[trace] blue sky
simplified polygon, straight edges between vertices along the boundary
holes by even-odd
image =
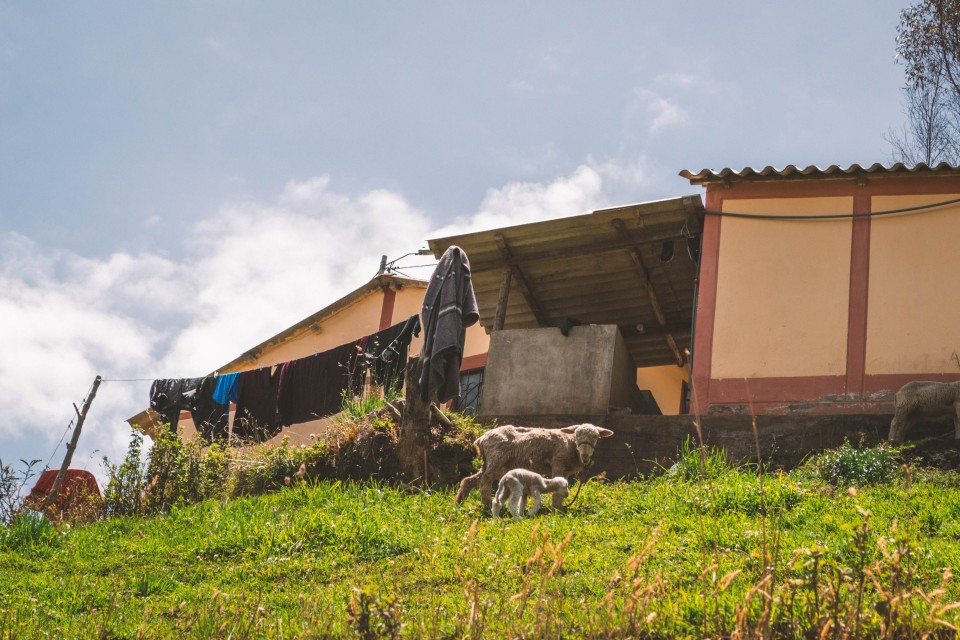
[[[509,2],[145,2],[33,3],[0,1],[0,351],[0,460],[48,459],[95,374],[123,380],[202,375],[360,285],[375,273],[380,255],[401,256],[441,234],[581,213],[597,208],[700,192],[676,175],[682,169],[890,162],[885,132],[901,126],[902,68],[893,60],[900,1],[771,3]],[[101,455],[120,458],[130,435],[122,420],[143,408],[149,383],[104,383],[92,410],[75,460],[99,473]]]

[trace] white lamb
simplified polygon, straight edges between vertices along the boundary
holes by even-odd
[[[494,519],[499,518],[502,505],[506,503],[511,514],[517,518],[521,518],[526,510],[527,500],[529,496],[534,496],[534,504],[527,515],[532,516],[539,512],[542,505],[542,493],[554,493],[554,503],[561,502],[568,496],[569,490],[567,479],[561,476],[548,479],[535,472],[520,468],[516,468],[509,471],[500,479],[497,492],[492,504],[492,511]]]

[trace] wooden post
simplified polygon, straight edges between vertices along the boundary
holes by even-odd
[[[67,445],[67,450],[62,464],[49,493],[43,503],[41,511],[46,511],[57,499],[61,486],[71,462],[79,437],[84,421],[101,382],[101,376],[97,375],[95,379],[90,393],[84,401],[82,410],[77,410],[76,405],[73,405],[78,416],[78,421],[75,427],[70,441]]]
[[[423,402],[421,398],[420,376],[422,371],[422,359],[418,357],[408,359],[405,376],[405,403],[398,441],[398,455],[401,468],[408,481],[412,483],[418,480],[425,482],[427,474],[426,464],[429,448],[431,409],[431,402]]]
[[[504,274],[500,289],[499,294],[494,323],[492,331],[499,331],[503,329],[506,315],[509,295],[512,282],[512,271],[507,264],[504,269]]]

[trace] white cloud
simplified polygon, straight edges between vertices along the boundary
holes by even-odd
[[[501,188],[488,190],[477,212],[457,218],[453,223],[433,232],[435,236],[453,235],[585,213],[604,206],[607,202],[603,190],[603,177],[598,169],[585,164],[577,167],[572,174],[556,179],[550,183],[524,182],[512,182]]]
[[[683,108],[676,104],[662,97],[649,92],[645,97],[647,104],[647,110],[653,119],[650,125],[650,134],[655,135],[664,129],[674,125],[684,124],[689,121],[689,116]]]
[[[0,458],[9,463],[24,457],[47,459],[73,416],[72,403],[79,404],[97,373],[106,378],[94,403],[74,463],[101,474],[100,454],[118,462],[127,447],[129,430],[124,420],[145,407],[152,378],[202,375],[366,282],[375,274],[382,254],[393,258],[419,249],[427,238],[589,212],[607,204],[606,191],[644,180],[642,168],[590,162],[551,182],[516,182],[488,191],[476,211],[441,229],[432,231],[428,216],[395,192],[379,189],[353,196],[333,191],[328,175],[288,183],[274,201],[227,204],[209,218],[197,222],[186,245],[186,258],[177,262],[156,254],[119,252],[101,260],[38,246],[29,239],[12,233],[0,234],[0,381]]]
[[[686,110],[673,100],[651,90],[642,88],[635,90],[633,99],[627,106],[624,112],[624,126],[628,133],[637,130],[644,130],[649,136],[655,136],[669,128],[689,124],[690,117]]]

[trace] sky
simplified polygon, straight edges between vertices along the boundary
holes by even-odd
[[[147,406],[150,379],[202,376],[374,277],[382,254],[396,259],[424,247],[428,238],[584,213],[600,208],[703,193],[677,175],[681,170],[890,163],[888,132],[902,127],[903,68],[895,60],[896,25],[906,0],[705,3],[616,1],[445,2],[368,0],[353,2],[154,1],[30,2],[0,0],[0,415],[0,462],[22,468],[21,458],[59,467],[72,419],[97,374],[103,377],[72,463],[105,478],[102,459],[120,462],[132,435],[125,420]],[[409,276],[429,277],[423,256],[399,261]]]

